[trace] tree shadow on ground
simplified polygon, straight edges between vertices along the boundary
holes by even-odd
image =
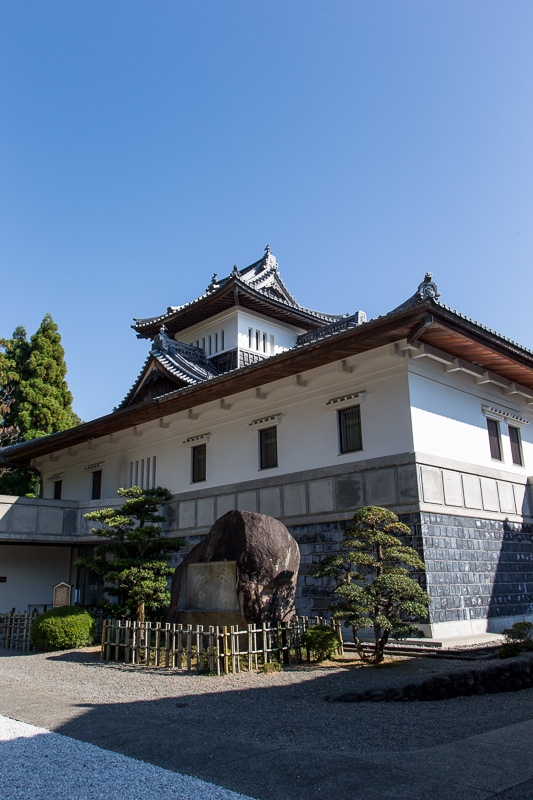
[[[171,690],[177,673],[152,669],[162,677],[160,692],[168,691],[168,696],[151,700],[100,702],[75,705],[84,712],[54,728],[57,732],[176,771],[190,774],[264,800],[316,800],[321,797],[342,798],[392,797],[449,798],[442,790],[445,781],[451,781],[453,798],[487,797],[477,775],[465,787],[453,784],[462,771],[452,759],[465,760],[461,742],[475,735],[521,721],[526,725],[533,716],[531,707],[525,700],[533,698],[533,689],[510,695],[467,697],[436,703],[371,703],[349,704],[325,702],[324,697],[367,688],[423,679],[425,670],[420,661],[410,660],[389,668],[374,670],[369,678],[369,670],[309,671],[298,683],[284,683],[286,675],[265,676],[264,686],[250,685],[250,676],[215,678],[191,675],[179,675],[181,691]],[[81,652],[78,664],[110,671],[117,687],[131,675],[130,667],[98,662]],[[439,748],[456,748],[449,766]],[[56,660],[74,657],[72,653],[49,656]],[[145,668],[133,667],[136,672],[147,674]]]

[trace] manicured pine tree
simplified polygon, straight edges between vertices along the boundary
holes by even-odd
[[[411,536],[411,531],[393,512],[381,507],[368,506],[358,510],[346,530],[340,551],[326,556],[312,572],[315,577],[327,577],[333,580],[333,593],[338,599],[329,607],[334,619],[341,620],[352,628],[355,646],[359,656],[366,663],[378,664],[383,660],[385,647],[390,637],[396,639],[423,635],[420,629],[413,621],[427,616],[429,597],[417,581],[409,576],[412,571],[423,571],[425,567],[417,552],[412,548],[403,544],[399,536]],[[367,629],[373,629],[372,652],[366,652],[360,634]]]
[[[82,558],[77,561],[77,565],[101,576],[106,584],[105,593],[109,598],[116,598],[116,602],[102,602],[101,606],[113,615],[131,617],[144,621],[146,612],[157,616],[170,604],[170,594],[167,588],[167,579],[175,572],[167,563],[167,555],[177,551],[185,544],[181,538],[166,538],[160,524],[166,519],[158,510],[170,501],[172,496],[168,490],[161,487],[145,490],[135,486],[129,489],[118,489],[118,495],[127,499],[124,504],[116,508],[106,508],[85,514],[85,518],[98,523],[102,526],[93,529],[93,533],[105,540],[103,544],[96,546],[93,559]]]

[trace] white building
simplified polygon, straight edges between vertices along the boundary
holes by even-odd
[[[215,275],[205,294],[158,317],[135,321],[134,330],[153,343],[148,359],[124,402],[113,413],[73,429],[2,450],[2,460],[38,469],[42,477],[43,499],[0,497],[0,610],[50,603],[52,587],[63,579],[78,589],[80,602],[93,603],[99,589],[80,577],[73,561],[93,545],[85,511],[116,502],[116,489],[130,485],[165,485],[175,496],[168,510],[168,534],[186,536],[189,550],[220,516],[232,508],[264,512],[281,519],[301,544],[302,561],[297,600],[299,613],[321,613],[330,601],[324,584],[310,576],[311,565],[342,538],[342,529],[358,507],[369,504],[391,507],[413,529],[412,541],[425,560],[427,586],[432,602],[428,632],[436,636],[498,630],[524,617],[533,619],[533,526],[531,486],[533,482],[533,353],[442,305],[430,274],[408,301],[384,316],[368,321],[362,311],[349,316],[323,314],[301,307],[282,283],[275,260],[268,247],[262,260],[219,281]]]

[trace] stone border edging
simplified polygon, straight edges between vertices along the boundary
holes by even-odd
[[[427,679],[418,684],[414,683],[382,689],[372,689],[357,693],[345,693],[338,696],[323,698],[329,702],[343,702],[348,703],[363,702],[429,701],[444,700],[462,696],[482,695],[510,691],[518,691],[533,687],[533,658],[520,657],[516,659],[504,661],[481,670],[477,669],[438,675]]]

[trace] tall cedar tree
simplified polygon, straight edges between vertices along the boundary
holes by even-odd
[[[424,565],[414,548],[403,545],[398,536],[411,536],[411,530],[399,521],[394,513],[384,508],[369,506],[358,510],[346,530],[340,552],[326,556],[313,571],[314,577],[327,577],[333,579],[334,593],[338,600],[330,606],[333,618],[344,621],[345,625],[352,627],[355,646],[360,657],[366,663],[378,664],[383,660],[385,647],[389,638],[399,639],[409,636],[423,636],[421,629],[410,620],[426,617],[430,599],[418,582],[409,576],[409,567],[413,570],[424,570]],[[360,632],[373,627],[373,648],[370,654],[364,650]]]
[[[166,520],[159,512],[159,507],[166,504],[173,498],[169,491],[161,487],[145,490],[135,486],[129,489],[118,489],[118,495],[126,499],[125,503],[117,508],[106,508],[85,514],[85,518],[100,523],[102,527],[93,528],[93,532],[106,541],[95,548],[95,557],[91,559],[78,559],[77,565],[101,576],[106,584],[105,593],[111,598],[116,598],[116,602],[102,602],[104,609],[118,616],[128,616],[144,621],[147,610],[153,615],[162,612],[170,603],[170,594],[167,588],[167,578],[173,574],[174,568],[168,567],[166,555],[180,550],[184,543],[180,538],[164,538],[162,528],[158,524]]]
[[[80,423],[80,418],[71,410],[72,397],[65,380],[66,368],[60,336],[51,315],[47,313],[38,330],[28,342],[25,329],[21,326],[17,327],[12,338],[0,340],[0,389],[3,393],[4,400],[0,422],[0,431],[17,431],[16,441],[25,441],[70,428]],[[31,473],[22,470],[3,474],[0,478],[0,493],[13,494],[25,494],[32,490],[35,479]]]

